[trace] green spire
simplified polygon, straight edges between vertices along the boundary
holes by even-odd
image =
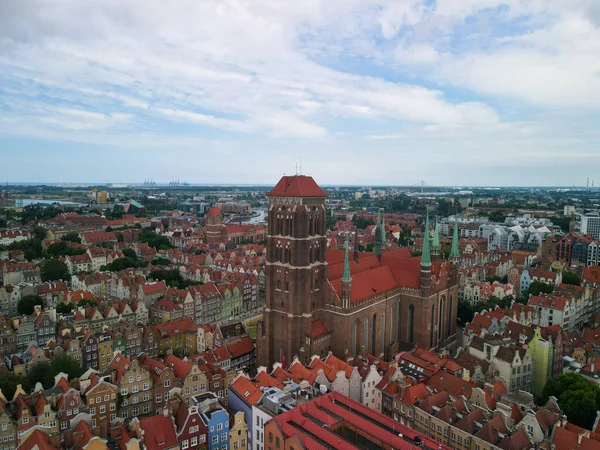
[[[382,227],[381,231],[382,237],[382,243],[385,247],[386,243],[386,239],[385,224],[385,220],[383,217],[382,222]]]
[[[421,266],[431,266],[430,239],[429,216],[427,212],[425,227],[424,239],[423,244],[422,253]]]
[[[344,268],[343,273],[342,281],[345,282],[350,282],[351,280],[350,271],[349,254],[349,250],[348,239],[346,239],[345,248]]]
[[[439,234],[438,227],[438,220],[436,219],[434,231],[434,235],[432,245],[432,250],[435,251],[439,252],[440,250]]]
[[[458,224],[458,220],[459,219],[455,218],[455,223],[453,233],[453,238],[450,256],[452,258],[459,258],[459,247],[458,242],[459,244]]]
[[[378,229],[381,225],[381,209],[378,209],[377,222],[376,226]]]

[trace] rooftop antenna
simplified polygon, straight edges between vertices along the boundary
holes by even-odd
[[[296,162],[295,167],[295,173],[297,177],[299,174],[299,166],[298,162]]]
[[[300,175],[302,175],[302,158],[300,158]]]

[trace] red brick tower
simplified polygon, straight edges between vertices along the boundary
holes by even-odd
[[[227,234],[223,222],[223,217],[219,208],[213,207],[206,213],[205,218],[206,239],[208,243],[216,243],[225,242],[227,239]]]
[[[310,357],[309,348],[305,345],[306,339],[310,334],[313,321],[313,311],[323,309],[325,303],[327,288],[327,269],[326,254],[327,240],[325,234],[326,213],[325,202],[326,194],[316,183],[312,177],[297,175],[283,177],[267,195],[269,199],[266,272],[266,305],[263,324],[258,329],[257,335],[258,359],[259,364],[270,368],[274,362],[282,362],[286,367],[296,355],[303,362]]]

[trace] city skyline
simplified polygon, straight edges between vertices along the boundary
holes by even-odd
[[[306,172],[325,185],[404,185],[424,179],[431,185],[449,186],[582,185],[594,166],[600,163],[600,134],[596,126],[600,93],[600,51],[600,6],[592,0],[537,2],[519,0],[407,1],[346,0],[298,2],[195,2],[184,0],[168,5],[154,0],[139,8],[136,2],[86,2],[85,6],[71,0],[58,4],[29,0],[0,5],[0,146],[8,182],[123,182],[147,177],[212,184],[274,182],[284,173],[294,173],[294,163],[302,157]]]

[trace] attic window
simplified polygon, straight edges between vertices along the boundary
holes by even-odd
[[[250,396],[250,391],[246,391],[244,394],[244,398],[245,396],[246,398]]]

